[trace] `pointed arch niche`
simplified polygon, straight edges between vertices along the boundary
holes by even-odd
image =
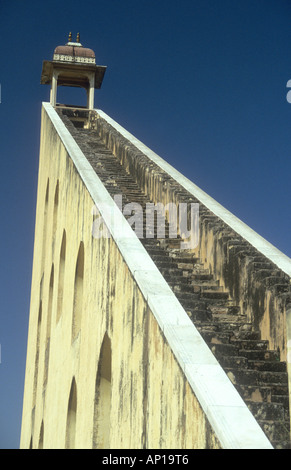
[[[37,326],[36,348],[35,356],[34,375],[33,396],[33,407],[35,407],[36,403],[37,388],[38,380],[39,365],[40,345],[40,340],[42,325],[42,300],[40,300],[38,315]]]
[[[72,328],[72,342],[75,340],[81,328],[81,323],[83,303],[83,288],[84,266],[84,245],[81,241],[79,248],[77,259],[75,272],[74,291],[73,311]]]
[[[45,345],[45,362],[44,367],[43,386],[46,386],[48,377],[49,358],[50,354],[50,349],[51,327],[52,309],[53,305],[54,285],[54,264],[52,264],[50,276],[49,287],[48,307],[47,314],[46,332]]]
[[[57,309],[56,316],[56,322],[58,322],[61,316],[63,307],[64,284],[65,269],[66,251],[66,232],[64,229],[62,240],[60,252],[59,265],[58,287]]]
[[[48,214],[49,194],[49,180],[48,178],[47,182],[45,198],[44,207],[44,214],[43,225],[42,244],[42,255],[41,253],[42,259],[42,269],[44,266],[46,250],[47,230],[47,220]]]
[[[49,339],[51,334],[51,325],[52,311],[53,303],[54,283],[54,264],[52,264],[50,276],[49,287],[49,292],[48,307],[47,322],[46,337],[46,341],[47,343]]]
[[[40,434],[39,438],[38,449],[43,449],[44,439],[44,427],[43,420],[41,424]]]
[[[77,388],[75,378],[72,379],[72,380],[69,398],[67,414],[66,433],[66,441],[65,445],[66,449],[74,449],[75,447],[76,424],[77,410]]]
[[[59,180],[57,180],[55,191],[54,200],[53,220],[53,236],[55,235],[57,226],[58,204],[59,206]]]
[[[105,333],[101,348],[97,373],[96,379],[95,390],[94,415],[93,430],[93,449],[106,449],[110,448],[110,423],[111,401],[111,365],[112,359],[111,342],[106,332]]]

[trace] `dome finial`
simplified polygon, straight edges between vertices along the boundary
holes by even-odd
[[[72,38],[72,33],[70,32],[69,34],[68,41],[71,42]]]
[[[80,41],[80,35],[81,34],[77,33],[77,38],[76,42],[79,43]]]

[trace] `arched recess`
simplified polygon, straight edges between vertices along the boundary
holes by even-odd
[[[59,205],[59,180],[57,180],[55,191],[54,202],[53,222],[53,235],[55,234],[57,225],[58,203]]]
[[[59,265],[58,289],[57,309],[56,316],[56,322],[58,322],[62,313],[63,304],[64,286],[65,265],[66,255],[66,232],[64,229],[62,240],[60,252]]]
[[[83,288],[84,266],[84,245],[81,241],[79,248],[76,264],[74,286],[74,295],[73,308],[72,331],[72,341],[75,340],[81,328],[81,323],[83,303]]]
[[[54,282],[54,264],[52,264],[50,277],[49,288],[48,310],[47,320],[47,324],[46,339],[47,341],[49,337],[50,339],[51,328],[51,324],[52,310],[53,302]]]
[[[43,449],[44,435],[44,429],[43,420],[42,422],[40,432],[39,440],[38,449]]]
[[[42,300],[40,300],[38,315],[37,331],[36,344],[35,362],[34,369],[34,374],[33,395],[33,407],[35,406],[36,402],[37,388],[38,378],[39,364],[40,344],[40,339],[42,323]]]
[[[93,431],[93,449],[106,449],[110,448],[110,425],[111,403],[111,381],[112,376],[111,371],[112,354],[111,349],[111,342],[106,332],[105,333],[100,353],[97,375],[96,377],[95,392]]]
[[[47,229],[47,218],[48,214],[49,194],[49,180],[48,178],[47,183],[46,192],[44,206],[44,211],[43,226],[43,230],[42,249],[42,254],[41,252],[42,260],[42,269],[44,266],[46,249]]]
[[[44,372],[44,376],[43,385],[46,385],[48,376],[49,357],[50,353],[50,349],[51,327],[52,309],[53,305],[54,285],[54,264],[52,264],[51,273],[50,275],[49,290],[48,304],[47,317],[46,331],[45,348],[45,357]]]
[[[75,447],[76,424],[77,412],[77,388],[75,378],[73,378],[72,381],[69,398],[67,414],[66,433],[66,444],[65,442],[66,449],[74,449]]]

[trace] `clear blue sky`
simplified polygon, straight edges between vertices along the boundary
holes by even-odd
[[[56,1],[0,0],[1,69],[0,74],[1,93],[0,116],[1,144],[1,284],[0,342],[1,347],[0,382],[0,448],[18,448],[19,443],[28,323],[36,198],[41,102],[49,100],[49,87],[39,85],[43,59],[51,60],[55,46],[66,43],[70,30],[74,38],[79,31],[82,44],[95,50],[98,64],[108,66],[102,89],[95,92],[95,104],[99,107],[287,255],[291,256],[290,174],[291,170],[291,105],[287,100],[287,82],[291,77],[291,3],[287,0],[145,0]],[[84,105],[86,98],[75,90],[73,97],[60,92],[60,99]]]

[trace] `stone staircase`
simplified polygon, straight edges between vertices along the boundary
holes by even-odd
[[[175,294],[215,356],[242,397],[275,448],[289,448],[289,414],[288,391],[286,364],[280,361],[279,353],[268,349],[268,341],[261,340],[259,332],[255,331],[240,310],[228,297],[228,293],[222,290],[213,277],[191,253],[181,253],[171,240],[171,246],[165,246],[165,241],[143,239],[142,242]]]
[[[268,341],[261,339],[259,332],[254,329],[240,309],[229,297],[229,295],[198,258],[193,256],[193,252],[180,249],[180,240],[167,238],[167,229],[165,239],[149,238],[140,239],[144,246],[178,299],[249,408],[274,447],[278,449],[290,448],[288,385],[286,363],[280,361],[279,352],[269,349]],[[149,201],[132,176],[127,173],[113,154],[105,147],[95,130],[76,129],[67,117],[61,116],[71,133],[102,181],[111,196],[123,194],[123,205],[132,202],[138,203],[144,208]]]

